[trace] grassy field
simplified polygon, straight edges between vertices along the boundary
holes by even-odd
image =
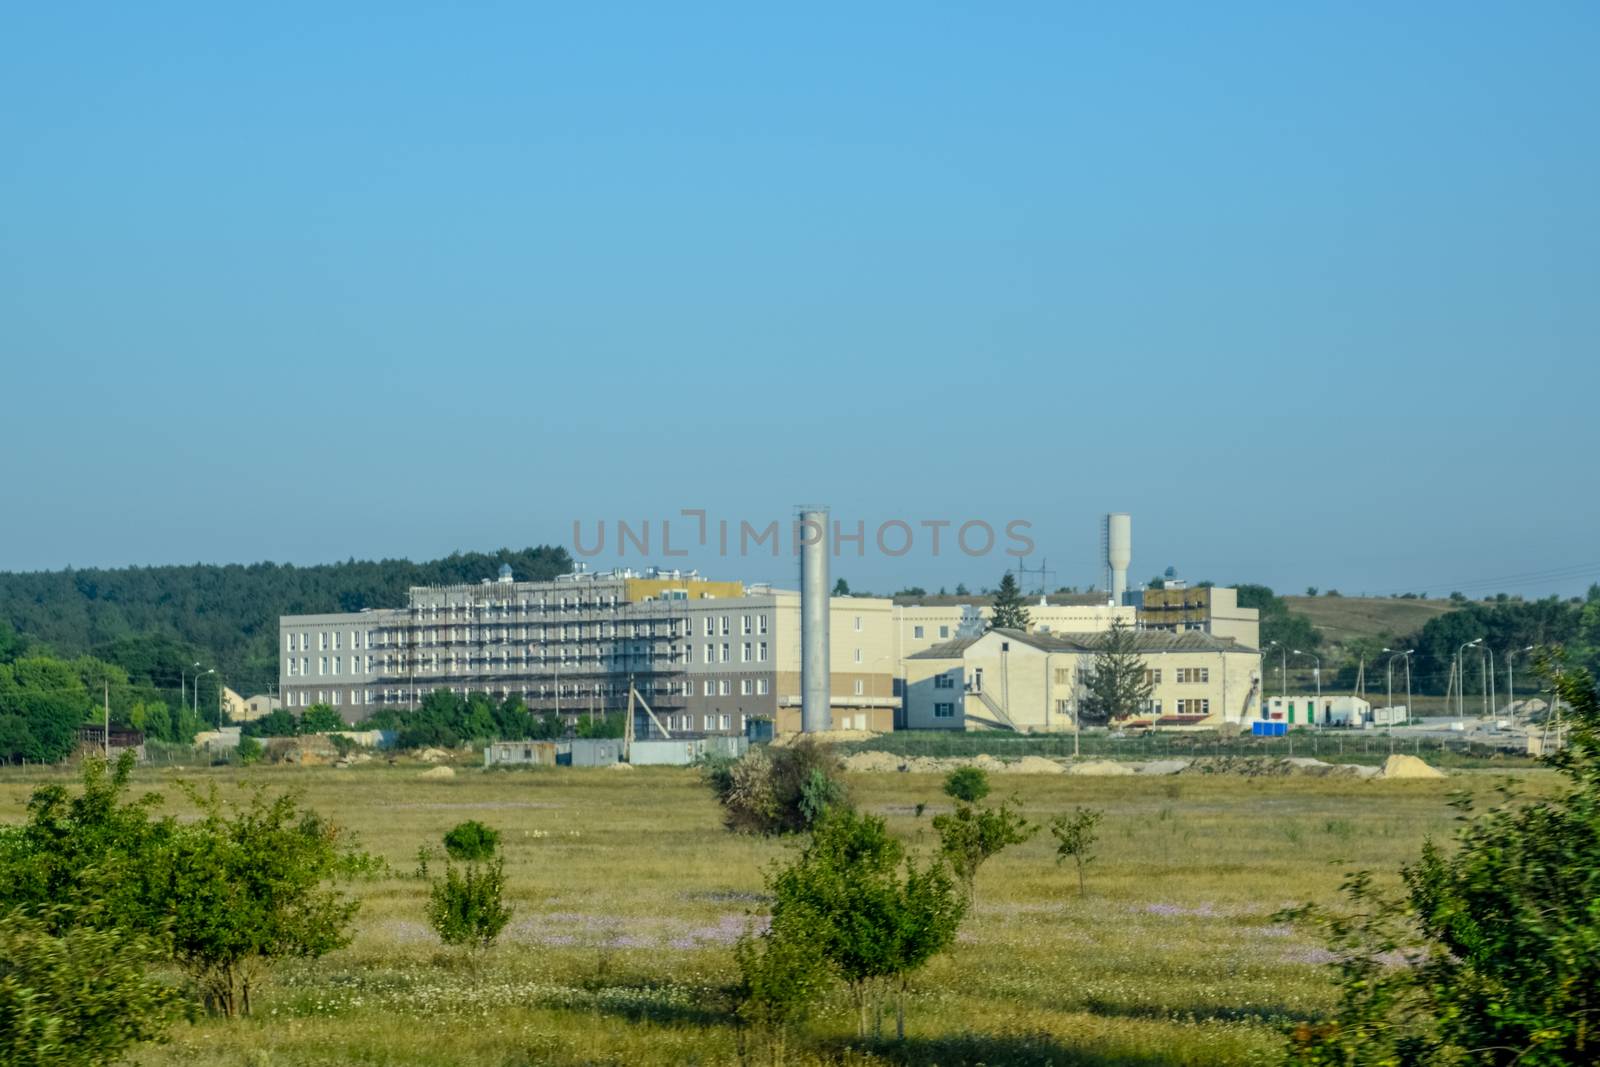
[[[1322,632],[1324,639],[1339,645],[1355,637],[1374,637],[1385,634],[1401,637],[1412,633],[1434,618],[1461,606],[1446,599],[1405,599],[1382,597],[1314,597],[1286,596],[1285,600],[1290,611],[1306,616]]]
[[[725,1064],[737,1062],[736,1034],[727,1021],[720,988],[732,972],[730,944],[761,905],[762,873],[793,845],[730,835],[694,771],[672,769],[487,772],[463,768],[452,781],[418,781],[418,767],[373,767],[190,771],[190,778],[247,779],[303,790],[309,804],[352,827],[393,873],[354,887],[363,902],[353,945],[320,961],[283,965],[258,997],[255,1017],[231,1023],[206,1019],[180,1025],[169,1044],[142,1050],[140,1064],[343,1065]],[[1277,1062],[1283,1026],[1326,1009],[1332,995],[1320,948],[1270,917],[1283,905],[1334,898],[1343,872],[1358,866],[1393,872],[1430,835],[1449,833],[1451,790],[1489,791],[1498,777],[1468,772],[1443,781],[1360,782],[1344,779],[1006,777],[997,791],[1016,793],[1035,820],[1086,804],[1106,810],[1102,846],[1084,899],[1043,838],[1000,855],[979,876],[976,909],[953,952],[917,975],[905,1043],[858,1043],[844,995],[831,998],[792,1049],[789,1063],[1058,1065],[1248,1064]],[[426,883],[413,876],[417,849],[467,817],[501,828],[517,914],[499,945],[477,964],[437,945],[422,917]],[[944,807],[934,775],[852,775],[855,797],[918,849],[931,845],[930,816]],[[0,774],[0,820],[20,821],[28,791],[47,774]],[[174,801],[173,771],[146,772],[137,781]]]

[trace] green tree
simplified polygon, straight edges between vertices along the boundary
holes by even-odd
[[[292,712],[284,708],[274,708],[267,715],[243,725],[241,733],[248,736],[263,737],[293,737],[299,732],[299,723]]]
[[[825,964],[808,941],[809,924],[803,921],[798,909],[791,909],[759,935],[747,930],[733,946],[738,977],[731,991],[735,1015],[743,1028],[753,1030],[765,1040],[772,1064],[782,1063],[787,1035],[807,1014],[829,978]]]
[[[470,862],[461,867],[448,862],[445,876],[432,886],[426,912],[430,924],[445,944],[465,946],[474,951],[488,949],[512,917],[512,909],[504,900],[505,885],[503,863],[498,857],[483,863]]]
[[[942,862],[920,867],[906,857],[902,845],[888,834],[884,820],[840,807],[830,809],[814,829],[810,842],[791,865],[778,871],[768,882],[773,896],[773,923],[804,930],[806,942],[850,988],[858,1011],[858,1035],[866,1036],[870,1008],[880,1009],[884,984],[894,982],[903,994],[909,975],[953,942],[967,903]]]
[[[326,704],[313,704],[301,714],[297,728],[298,733],[308,735],[341,731],[348,728],[341,716],[334,708]]]
[[[1329,1025],[1299,1027],[1291,1039],[1291,1060],[1306,1064],[1523,1065],[1538,1067],[1594,1062],[1595,1022],[1600,1014],[1600,794],[1600,704],[1589,672],[1568,668],[1553,685],[1571,709],[1572,732],[1566,748],[1548,761],[1565,779],[1556,797],[1523,798],[1508,785],[1503,802],[1464,823],[1452,850],[1428,842],[1417,862],[1403,869],[1403,893],[1394,896],[1378,889],[1370,872],[1355,872],[1345,883],[1350,910],[1335,912],[1309,905],[1288,915],[1320,926],[1335,954],[1341,989],[1338,1009]],[[1470,797],[1457,802],[1468,813]]]
[[[719,762],[707,768],[706,780],[723,806],[727,828],[739,832],[775,835],[804,832],[812,827],[829,809],[850,806],[840,761],[831,747],[803,736],[787,746],[757,746],[736,762]]]
[[[1063,863],[1069,859],[1073,861],[1076,867],[1080,897],[1086,892],[1086,869],[1094,857],[1094,849],[1098,836],[1097,828],[1104,812],[1079,806],[1071,815],[1059,815],[1050,821],[1050,831],[1057,841],[1057,863]]]
[[[1027,630],[1030,620],[1017,580],[1011,572],[1007,571],[1003,576],[999,587],[994,597],[990,622],[990,629],[1004,629]]]
[[[176,1016],[180,991],[149,974],[157,955],[150,942],[119,930],[74,926],[49,911],[43,919],[16,911],[0,915],[0,1067],[91,1067],[118,1062],[137,1043],[161,1039]]]
[[[981,768],[973,766],[955,768],[946,776],[943,787],[945,794],[957,800],[972,804],[982,800],[990,793],[990,785],[987,774]]]
[[[1110,630],[1096,638],[1097,649],[1091,670],[1085,681],[1086,692],[1080,703],[1080,719],[1083,724],[1098,725],[1127,718],[1142,711],[1151,697],[1153,684],[1138,649],[1138,635],[1121,620],[1116,620]]]
[[[341,829],[301,805],[294,794],[269,797],[258,787],[243,804],[224,807],[214,788],[209,791],[187,790],[203,816],[173,836],[161,899],[167,913],[173,958],[194,978],[209,1009],[228,1016],[251,1013],[251,987],[265,970],[285,957],[315,958],[349,943],[349,927],[359,906],[333,884],[353,858]]]
[[[849,584],[845,578],[839,577],[834,584],[831,595],[837,597],[846,597],[851,595],[851,590]]]
[[[981,808],[967,804],[958,804],[953,812],[935,816],[932,824],[939,837],[941,853],[961,883],[967,897],[972,898],[976,875],[985,862],[1008,846],[1024,843],[1037,832],[1037,827],[1025,820],[1015,808],[1016,801],[1011,799],[993,808]]]

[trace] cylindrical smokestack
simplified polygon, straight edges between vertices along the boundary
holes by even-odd
[[[828,730],[831,724],[831,671],[829,635],[830,607],[829,558],[829,513],[827,509],[802,509],[797,532],[801,548],[801,575],[802,731],[808,733]]]
[[[1119,605],[1123,603],[1127,585],[1127,573],[1131,560],[1131,516],[1126,513],[1109,513],[1105,519],[1105,532],[1106,562],[1109,576],[1108,589],[1113,603]]]

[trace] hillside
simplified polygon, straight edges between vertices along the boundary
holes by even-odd
[[[272,563],[143,567],[32,572],[0,572],[0,619],[33,642],[66,657],[115,649],[118,663],[138,654],[128,644],[178,643],[186,653],[163,656],[176,663],[190,656],[218,669],[224,683],[248,695],[277,681],[277,618],[283,614],[329,612],[404,605],[410,586],[472,582],[495,576],[501,563],[509,563],[518,579],[541,579],[569,571],[572,563],[564,548],[542,546],[530,549],[463,553],[418,563],[407,560],[357,561],[300,567]],[[156,684],[178,686],[178,677],[156,679]]]
[[[1382,634],[1399,636],[1414,633],[1432,619],[1462,606],[1445,599],[1407,599],[1389,598],[1284,596],[1289,611],[1307,617],[1327,642],[1343,645],[1356,638],[1375,638]]]

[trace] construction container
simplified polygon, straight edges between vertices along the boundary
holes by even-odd
[[[484,766],[554,766],[557,761],[556,743],[545,741],[502,741],[488,744],[484,750]]]
[[[746,736],[710,735],[704,738],[704,752],[707,757],[738,759],[748,751],[750,743]]]
[[[685,766],[691,765],[703,756],[706,750],[705,738],[691,738],[689,739],[635,740],[632,744],[628,761],[636,766],[646,765]]]
[[[557,758],[558,764],[580,767],[590,767],[605,766],[621,762],[623,742],[619,739],[575,739],[563,744]]]

